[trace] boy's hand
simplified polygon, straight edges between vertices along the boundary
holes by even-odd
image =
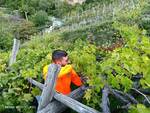
[[[86,84],[88,79],[90,79],[86,76],[81,76],[81,82],[82,80],[83,84]]]

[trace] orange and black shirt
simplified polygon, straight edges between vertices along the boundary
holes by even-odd
[[[70,85],[71,87],[71,82],[77,86],[81,86],[82,84],[80,77],[78,75],[72,67],[71,65],[67,65],[63,67],[62,66],[60,72],[59,72],[56,82],[55,90],[58,92],[63,94],[66,95],[70,94],[71,90]],[[48,71],[48,66],[50,65],[46,65],[43,69],[43,77],[45,81],[46,79],[46,78]]]

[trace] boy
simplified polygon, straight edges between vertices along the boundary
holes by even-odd
[[[52,54],[52,62],[55,64],[57,64],[61,66],[61,69],[58,75],[56,82],[55,90],[58,92],[63,94],[66,95],[70,94],[71,90],[70,85],[71,87],[71,82],[77,86],[81,86],[82,84],[81,80],[77,73],[74,70],[71,65],[68,65],[68,55],[65,51],[61,50],[55,50]],[[48,71],[48,65],[44,67],[43,70],[43,77],[45,81]]]

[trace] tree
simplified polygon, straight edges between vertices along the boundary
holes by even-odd
[[[48,16],[46,12],[41,10],[41,11],[36,12],[32,17],[32,21],[34,22],[36,26],[41,26],[45,25],[48,20]]]

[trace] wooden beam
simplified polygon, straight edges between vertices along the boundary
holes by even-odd
[[[55,64],[50,64],[48,69],[48,73],[47,77],[45,81],[44,88],[41,95],[41,100],[39,102],[38,111],[39,111],[45,108],[52,100],[55,93],[55,88],[54,90],[55,86],[55,82],[58,74],[60,70],[60,66]]]
[[[55,100],[50,103],[43,109],[37,112],[40,113],[60,113],[67,109],[68,107],[60,102],[56,100]],[[90,87],[80,86],[82,87],[77,88],[76,90],[72,91],[70,95],[67,95],[70,97],[76,100],[80,100],[84,94],[84,91]],[[27,78],[28,81],[42,90],[43,90],[44,86],[45,85],[41,83],[36,81],[31,78]]]
[[[42,110],[37,113],[60,113],[66,110],[68,107],[63,104],[60,102],[56,100],[52,101],[51,103],[49,103],[47,107],[46,107]],[[83,95],[85,90],[84,86],[82,86],[73,91],[72,90],[71,94],[68,96],[74,99],[79,100],[81,99]]]
[[[40,113],[60,113],[64,111],[66,108],[67,110],[67,106],[56,100],[54,101],[53,101],[46,106],[46,107],[39,111],[37,112]],[[87,88],[88,90],[88,87],[82,86],[72,92],[70,93],[72,94],[68,95],[70,97],[76,100],[80,100],[84,94],[84,92]],[[44,86],[44,85],[30,78],[26,79],[31,83],[38,87],[42,90]],[[55,93],[58,94],[57,96],[62,94]],[[82,107],[86,105],[81,104],[84,105]],[[91,108],[90,108],[90,109],[94,110]],[[84,109],[86,109],[85,107]],[[95,113],[94,111],[93,113]],[[55,99],[55,96],[54,97]]]
[[[109,97],[108,99],[109,92],[109,88],[106,86],[104,86],[104,89],[102,91],[102,107],[103,113],[110,113],[110,110],[108,106],[109,102]]]
[[[54,98],[58,101],[62,103],[72,109],[78,112],[79,113],[100,113],[100,112],[83,104],[65,95],[57,93],[55,93]]]
[[[52,101],[52,102],[48,104],[49,105],[37,113],[61,113],[67,109],[68,107],[64,104],[56,100]],[[72,91],[70,95],[67,95],[71,98],[77,100],[81,100],[82,96],[83,96],[85,91],[88,87],[82,86],[76,89],[77,90]],[[88,113],[90,112],[85,112]],[[92,113],[91,111],[90,113]],[[54,97],[55,99],[55,96]]]
[[[131,102],[128,100],[118,93],[114,91],[114,89],[109,88],[110,92],[118,99],[124,103],[129,104]]]
[[[43,90],[44,86],[45,85],[41,83],[36,81],[31,78],[27,78],[27,79],[29,82],[42,90]]]
[[[114,89],[115,92],[119,93],[128,98],[133,102],[131,103],[138,104],[139,103],[133,96],[127,93],[125,93],[121,91]]]
[[[11,56],[9,62],[9,66],[10,66],[14,63],[16,62],[16,58],[18,53],[20,44],[20,40],[16,39],[19,37],[17,35],[14,39],[12,51]]]
[[[51,81],[51,83],[55,84],[54,82],[56,78],[55,77],[57,76],[56,73],[58,74],[58,73],[57,69],[51,69],[54,68],[60,68],[55,65],[51,65],[49,68],[50,73],[48,73],[48,75],[52,74],[51,76],[51,80],[48,76],[46,79],[46,81],[44,85],[30,78],[27,79],[28,81],[38,87],[42,90],[43,89],[42,95],[41,98],[43,98],[43,104],[41,104],[42,99],[41,99],[39,104],[37,113],[60,113],[64,111],[67,107],[69,107],[76,111],[80,113],[100,113],[100,112],[95,110],[95,109],[89,107],[75,100],[79,100],[81,99],[83,95],[85,90],[89,88],[88,87],[82,86],[72,92],[71,93],[71,94],[67,96],[62,94],[56,93],[54,94],[56,95],[53,95],[54,92],[54,88],[52,91],[50,90],[52,93],[50,93],[49,92],[47,88],[48,87],[50,83],[49,81]],[[57,100],[54,100],[52,101],[53,96]],[[51,87],[55,88],[52,86],[51,86]],[[40,105],[41,107],[41,108],[39,107]],[[51,95],[49,94],[53,94],[52,95]],[[47,100],[44,100],[45,99]]]

